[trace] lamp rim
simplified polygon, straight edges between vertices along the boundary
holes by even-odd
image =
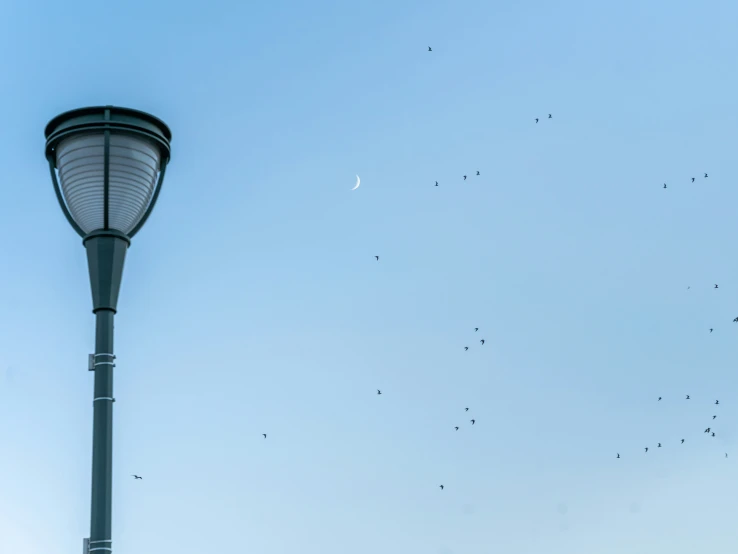
[[[50,120],[45,129],[46,145],[46,157],[56,165],[55,148],[61,140],[70,136],[97,131],[101,133],[107,130],[114,132],[146,136],[159,144],[161,151],[161,158],[168,161],[170,157],[170,142],[172,137],[171,130],[162,120],[148,113],[138,110],[109,105],[74,109],[60,114]]]

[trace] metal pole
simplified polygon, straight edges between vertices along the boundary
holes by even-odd
[[[112,552],[111,530],[112,508],[112,442],[113,420],[113,359],[114,311],[110,309],[101,309],[96,312],[96,332],[94,394],[92,477],[90,552]]]
[[[96,342],[94,360],[93,438],[91,508],[91,521],[89,551],[96,554],[106,554],[112,551],[112,439],[113,417],[113,374],[115,357],[113,353],[114,320],[126,253],[129,242],[128,238],[114,231],[102,230],[88,235],[83,241],[87,251],[88,263],[93,301],[93,311],[96,317]]]

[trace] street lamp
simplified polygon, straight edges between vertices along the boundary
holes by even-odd
[[[96,326],[95,352],[88,367],[94,371],[92,483],[90,537],[85,542],[91,552],[112,552],[111,516],[112,492],[112,420],[114,355],[113,350],[114,315],[116,311],[126,251],[133,236],[139,231],[150,215],[159,194],[170,155],[171,131],[161,120],[143,112],[111,106],[78,109],[66,112],[52,119],[45,129],[47,157],[56,196],[69,223],[82,238],[87,254]]]

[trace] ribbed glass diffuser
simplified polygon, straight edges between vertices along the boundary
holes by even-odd
[[[152,116],[133,110],[107,106],[98,108],[85,108],[60,115],[47,126],[47,153],[60,204],[76,230],[83,236],[97,230],[113,230],[131,237],[140,228],[152,209],[162,181],[164,169],[169,159],[169,142],[172,136],[165,124]],[[57,183],[55,170],[59,173]]]

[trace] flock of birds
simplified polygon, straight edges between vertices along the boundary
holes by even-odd
[[[704,432],[706,434],[710,434],[711,438],[716,436],[715,431],[712,431],[711,427],[707,427]],[[476,419],[473,418],[469,420],[472,426],[476,423]],[[485,340],[480,338],[480,344],[484,346]],[[131,475],[136,479],[141,479],[143,478],[137,475]],[[446,487],[442,484],[438,486],[442,491]],[[377,395],[382,395],[382,391],[377,388]],[[650,447],[644,447],[645,453],[648,453]],[[455,425],[453,430],[457,431],[461,428]],[[552,114],[549,112],[547,119],[552,119]],[[657,443],[657,448],[662,448],[661,442]],[[539,118],[535,117],[535,124],[539,123]],[[732,320],[734,323],[738,323],[738,317]],[[379,261],[379,255],[374,255],[377,262]],[[464,351],[468,351],[469,347],[464,345]],[[266,439],[268,434],[262,433],[263,438]],[[463,175],[463,180],[467,180],[468,175]],[[476,170],[476,176],[480,176],[480,171]],[[695,177],[691,177],[691,182],[695,183]],[[435,180],[435,186],[439,187],[439,182]],[[617,453],[616,458],[621,459],[620,453]],[[703,178],[708,178],[708,174],[706,171]],[[685,440],[682,437],[680,444],[684,444]],[[663,188],[667,189],[667,184],[663,183]],[[690,400],[690,395],[686,395],[686,400]],[[358,189],[358,181],[357,184],[352,190]],[[716,419],[718,415],[713,415],[712,420]],[[432,52],[432,49],[429,45],[428,52]],[[718,284],[715,284],[713,288],[718,289]],[[474,328],[475,333],[479,331],[479,328]],[[709,328],[709,332],[713,333],[713,328]],[[719,401],[715,400],[715,405],[719,405]],[[469,411],[469,407],[465,407],[465,412]],[[662,397],[658,397],[658,401],[662,401]],[[729,454],[725,453],[725,458],[727,458]],[[689,290],[691,287],[687,286]]]
[[[696,178],[695,177],[691,177],[691,182],[694,183]],[[708,174],[706,171],[704,174],[704,178],[708,178]],[[663,186],[664,189],[666,189],[668,184],[664,183]],[[717,286],[716,287],[717,289]]]
[[[711,427],[707,427],[702,434],[707,434],[712,437],[716,437],[716,433],[712,429]],[[650,447],[644,447],[644,453],[648,453]],[[661,448],[663,443],[657,442],[657,448]],[[621,459],[620,453],[616,453],[616,459]],[[686,439],[682,438],[679,444],[684,444]],[[714,405],[718,406],[720,401],[716,399]],[[686,395],[686,400],[691,400],[690,395]],[[662,401],[662,397],[658,396],[658,402]],[[718,415],[713,415],[712,420],[716,419]],[[728,454],[725,452],[725,458],[728,458]]]
[[[738,317],[737,317],[732,320],[734,323],[738,323]],[[718,284],[714,284],[714,289],[718,289],[719,288]],[[710,328],[709,331],[711,334],[714,330],[714,328]],[[688,290],[691,289],[691,285],[687,287]],[[707,174],[704,175],[707,176]]]
[[[476,172],[476,176],[480,176],[480,172],[478,169]],[[437,181],[435,181],[435,185],[436,187],[439,186],[439,182]],[[463,180],[467,180],[467,175],[463,175]],[[375,256],[377,259],[378,261],[378,256]]]

